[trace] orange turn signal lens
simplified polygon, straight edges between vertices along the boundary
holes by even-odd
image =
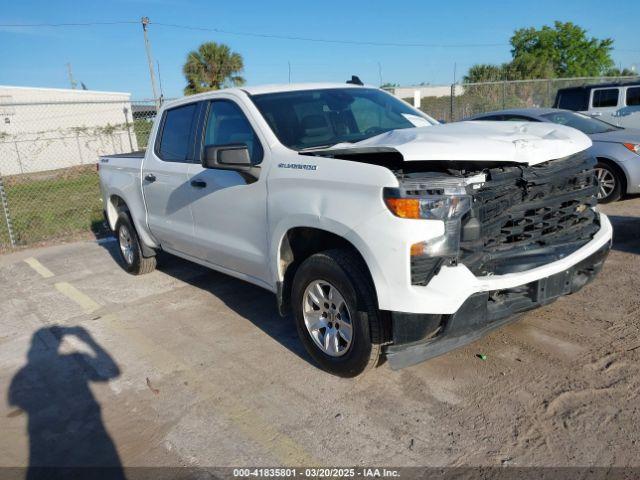
[[[394,215],[403,218],[416,219],[420,219],[420,203],[418,199],[400,198],[385,198],[385,201],[388,207]]]
[[[424,255],[425,251],[425,243],[423,242],[419,242],[421,243],[416,243],[411,245],[410,249],[410,253],[411,257],[421,256]]]

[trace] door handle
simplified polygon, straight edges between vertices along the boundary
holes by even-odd
[[[144,179],[149,182],[155,182],[156,180],[155,174],[149,173],[145,175]]]
[[[207,184],[205,181],[199,180],[194,180],[192,181],[191,182],[191,186],[195,188],[204,188],[208,185]]]
[[[602,113],[600,112],[591,112],[590,115],[593,116],[602,116]]]

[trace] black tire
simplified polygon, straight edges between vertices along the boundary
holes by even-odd
[[[382,334],[381,315],[377,307],[377,300],[370,277],[362,260],[355,254],[345,249],[335,249],[312,255],[301,264],[294,277],[291,295],[293,314],[299,336],[307,351],[323,369],[333,374],[344,377],[354,377],[377,365],[381,355],[381,338]],[[304,291],[314,281],[328,282],[337,289],[344,299],[351,316],[352,337],[351,343],[345,353],[340,356],[331,356],[324,352],[314,341],[305,324],[303,313]]]
[[[620,199],[623,193],[624,178],[619,170],[606,162],[599,161],[595,167],[596,171],[600,170],[606,172],[614,182],[614,187],[607,195],[601,198],[598,198],[598,203],[604,204],[614,202]],[[599,196],[601,191],[599,189]]]
[[[123,211],[119,213],[116,223],[115,230],[116,239],[118,243],[118,248],[124,269],[128,272],[134,275],[139,275],[152,272],[156,267],[156,260],[155,256],[147,257],[143,256],[139,238],[132,221],[128,213]],[[129,234],[131,249],[131,256],[128,260],[123,251],[121,233],[124,228]]]

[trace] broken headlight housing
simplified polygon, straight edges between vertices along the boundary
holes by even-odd
[[[384,193],[384,199],[387,206],[392,213],[401,218],[439,220],[444,223],[444,232],[441,236],[411,245],[412,277],[412,284],[427,284],[414,278],[413,270],[419,269],[429,280],[442,261],[447,258],[456,258],[459,252],[461,233],[461,221],[464,215],[472,209],[472,197],[468,192],[469,184],[485,182],[485,176],[481,175],[469,178],[452,177],[447,175],[426,176],[423,174],[418,177],[402,178],[399,188],[385,188]],[[421,261],[421,266],[413,266]]]

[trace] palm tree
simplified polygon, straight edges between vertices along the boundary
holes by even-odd
[[[240,86],[245,83],[245,79],[239,75],[244,68],[242,56],[233,51],[226,45],[213,42],[207,42],[200,45],[199,49],[189,52],[186,62],[183,67],[183,72],[187,81],[187,85],[184,90],[185,95],[189,95],[210,90],[215,90],[229,86]]]

